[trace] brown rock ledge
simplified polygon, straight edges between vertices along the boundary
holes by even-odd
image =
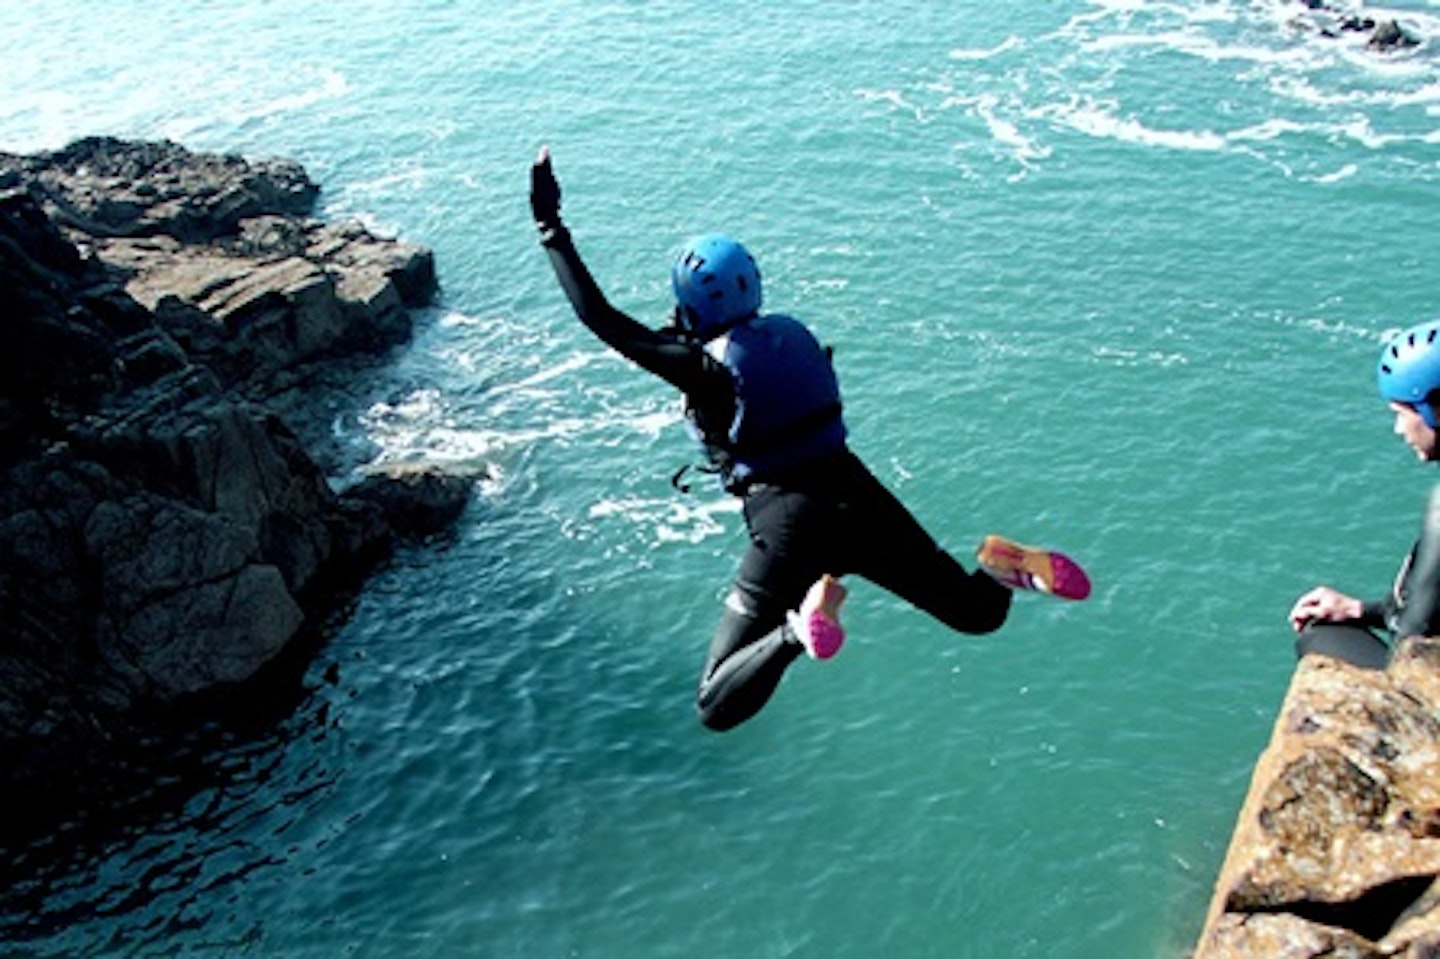
[[[1356,959],[1440,956],[1440,728],[1440,639],[1412,638],[1403,642],[1386,671],[1362,670],[1329,658],[1310,656],[1299,662],[1267,747],[1259,759],[1224,862],[1194,959],[1348,957]]]

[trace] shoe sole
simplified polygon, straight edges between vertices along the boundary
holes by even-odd
[[[818,660],[826,660],[837,654],[845,640],[845,632],[839,621],[839,609],[849,592],[832,576],[826,574],[817,584],[821,592],[818,603],[805,614],[810,620],[806,634],[811,638],[811,642],[802,642],[809,657]],[[807,605],[816,587],[812,586],[801,608]]]
[[[1088,575],[1079,564],[1061,552],[1025,546],[996,535],[987,536],[977,554],[980,563],[1003,574],[1024,574],[1029,583],[1011,582],[1020,588],[1028,588],[1067,600],[1078,601],[1088,597],[1093,587]]]

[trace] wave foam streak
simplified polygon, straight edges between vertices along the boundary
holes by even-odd
[[[1055,31],[1022,40],[1011,37],[990,48],[951,50],[947,62],[925,67],[910,84],[883,90],[856,90],[863,100],[886,104],[925,124],[941,123],[957,136],[960,154],[985,150],[993,161],[1013,164],[1012,178],[1057,160],[1069,133],[1149,150],[1228,153],[1260,160],[1287,175],[1323,184],[1351,178],[1395,179],[1417,174],[1413,149],[1440,141],[1434,125],[1440,89],[1429,50],[1385,54],[1310,32],[1274,14],[1290,5],[1270,2],[1134,3],[1115,0],[1071,17]],[[1319,167],[1310,144],[1317,139],[1354,148],[1341,166]],[[1440,34],[1440,17],[1406,13],[1425,30]],[[1419,173],[1433,178],[1433,164]]]

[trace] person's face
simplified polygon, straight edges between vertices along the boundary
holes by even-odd
[[[1405,443],[1413,449],[1419,459],[1423,461],[1434,461],[1440,458],[1440,449],[1437,449],[1437,442],[1440,438],[1435,429],[1428,426],[1416,408],[1405,403],[1391,402],[1389,406],[1395,415],[1394,432],[1404,439]]]

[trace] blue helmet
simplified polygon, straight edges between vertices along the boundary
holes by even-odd
[[[1438,415],[1428,400],[1440,387],[1440,320],[1435,320],[1407,329],[1394,336],[1383,349],[1378,366],[1378,382],[1380,394],[1388,401],[1403,403],[1414,407],[1429,427],[1436,428]]]
[[[762,296],[761,276],[753,257],[739,242],[724,234],[707,234],[690,240],[674,261],[671,273],[672,285],[679,309],[677,318],[683,330],[702,341],[719,336],[737,324],[758,315]]]

